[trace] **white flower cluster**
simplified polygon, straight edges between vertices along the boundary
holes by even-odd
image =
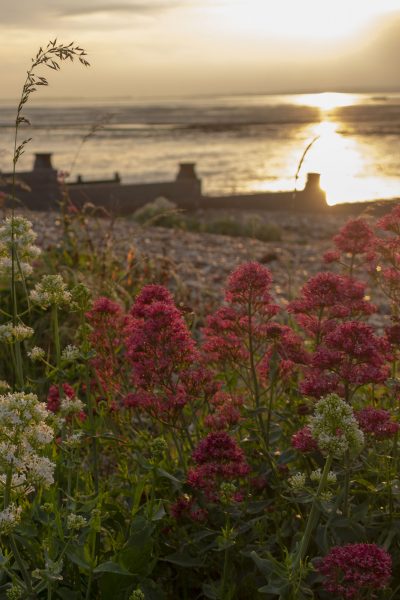
[[[74,531],[77,531],[83,528],[87,525],[87,521],[83,516],[76,514],[72,513],[67,516],[67,528]]]
[[[5,392],[11,389],[11,386],[4,380],[0,380],[0,393],[3,392]]]
[[[295,490],[300,490],[304,488],[306,484],[306,477],[305,473],[299,472],[289,477],[288,482],[291,488]]]
[[[22,508],[17,506],[14,504],[10,504],[9,506],[0,512],[0,534],[9,534],[15,527],[20,521],[21,517]]]
[[[31,301],[39,305],[44,309],[54,305],[57,306],[69,305],[71,303],[72,295],[68,289],[61,275],[57,274],[58,275],[44,275],[39,283],[36,284],[30,295]]]
[[[311,472],[310,476],[310,480],[313,482],[318,483],[322,477],[322,473],[320,468],[317,469]],[[331,485],[336,483],[337,482],[337,478],[336,474],[332,471],[329,471],[326,481],[327,485]]]
[[[84,404],[79,398],[75,396],[71,398],[66,396],[61,399],[60,406],[60,414],[65,417],[74,415],[78,414],[82,412],[84,408]]]
[[[44,349],[37,346],[35,346],[27,353],[29,358],[33,361],[39,361],[45,358],[45,353]]]
[[[0,325],[0,341],[11,344],[24,341],[26,339],[30,338],[34,334],[34,330],[32,328],[21,323],[15,325],[11,322]]]
[[[61,356],[62,360],[67,361],[65,362],[70,362],[74,361],[79,358],[80,352],[78,348],[76,346],[72,345],[67,345],[63,350]]]
[[[13,492],[18,493],[26,492],[32,485],[41,484],[48,486],[53,483],[53,474],[55,465],[47,457],[42,454],[44,449],[52,440],[54,436],[54,430],[47,423],[49,415],[44,403],[39,402],[36,395],[19,392],[0,395],[0,473],[2,484],[11,469],[13,475],[11,485]]]
[[[32,229],[32,225],[26,218],[19,216],[13,216],[5,219],[0,227],[0,274],[10,275],[12,268],[12,249],[14,246],[15,252],[14,273],[16,279],[21,279],[21,275],[25,276],[29,275],[32,271],[31,261],[38,257],[41,251],[34,243],[36,239],[36,234]]]
[[[363,433],[360,429],[351,407],[344,401],[335,394],[330,394],[317,402],[315,409],[314,415],[309,418],[309,425],[313,437],[316,441],[320,450],[337,458],[342,458],[347,451],[353,454],[357,454],[361,451],[364,444],[364,437]]]

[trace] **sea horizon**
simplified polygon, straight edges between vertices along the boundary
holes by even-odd
[[[89,180],[111,178],[117,171],[125,183],[171,180],[175,177],[179,162],[195,162],[198,174],[202,179],[204,193],[211,195],[286,190],[303,187],[307,172],[315,171],[321,173],[321,187],[326,191],[329,204],[400,197],[400,157],[392,149],[400,143],[400,92],[374,91],[361,93],[327,92],[287,94],[246,94],[187,96],[163,98],[76,99],[42,98],[26,106],[26,113],[32,124],[30,128],[21,128],[20,138],[33,137],[19,164],[19,170],[30,170],[35,152],[53,152],[53,167],[68,172],[73,164],[72,181],[78,174]],[[0,168],[5,172],[10,170],[15,107],[2,99],[0,103]],[[295,176],[302,154],[312,141],[312,146],[307,154],[296,182]],[[97,125],[99,129],[88,138],[91,129]]]

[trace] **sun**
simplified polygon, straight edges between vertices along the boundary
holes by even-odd
[[[254,36],[262,35],[273,39],[288,40],[303,40],[308,43],[317,41],[324,42],[338,41],[359,34],[365,26],[372,23],[376,18],[399,9],[399,0],[338,0],[330,3],[319,0],[304,0],[300,2],[293,0],[226,0],[221,0],[214,5],[213,11],[215,16],[219,14],[223,20],[225,30],[229,30],[239,33],[250,33]]]
[[[354,94],[330,92],[322,92],[324,93],[303,94],[294,98],[294,102],[299,105],[309,106],[318,108],[324,111],[328,111],[337,108],[353,105],[358,102],[358,96]]]

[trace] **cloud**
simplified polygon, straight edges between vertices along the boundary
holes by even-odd
[[[59,19],[59,26],[63,26],[61,22],[70,17],[89,16],[104,13],[117,16],[126,13],[139,16],[159,13],[192,4],[191,0],[185,2],[181,0],[129,0],[121,2],[116,1],[100,2],[96,0],[87,0],[83,5],[82,0],[34,0],[18,0],[18,2],[6,2],[2,5],[0,26],[13,26],[22,28],[45,27],[51,22],[53,29]]]
[[[79,4],[75,7],[71,7],[70,3],[68,4],[68,8],[62,12],[62,16],[81,16],[92,15],[100,13],[119,13],[142,14],[157,13],[180,7],[183,4],[179,2],[148,2],[128,2],[116,4],[114,3],[95,4],[87,6],[83,6]]]

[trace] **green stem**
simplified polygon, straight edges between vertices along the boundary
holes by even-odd
[[[343,514],[345,518],[349,517],[350,505],[349,507],[350,484],[350,458],[349,451],[346,451],[344,458],[344,467],[345,471],[344,486],[343,509]]]
[[[13,534],[11,532],[8,537],[8,541],[16,562],[20,571],[25,584],[28,595],[27,600],[36,596],[33,591],[30,577],[20,554]],[[7,472],[5,488],[4,495],[4,510],[9,506],[11,497],[12,475],[12,467],[10,467]]]
[[[57,369],[60,369],[61,361],[61,354],[60,333],[59,329],[58,310],[57,305],[52,305],[52,320],[54,340],[56,356],[56,363]]]
[[[186,460],[181,447],[178,439],[172,427],[170,429],[172,438],[178,454],[180,464],[183,469],[185,474],[186,474],[187,468]]]
[[[293,569],[297,570],[304,559],[306,555],[310,541],[311,535],[315,527],[316,527],[319,514],[318,501],[319,503],[320,496],[325,487],[333,458],[329,454],[325,462],[324,469],[319,484],[316,495],[314,498],[311,509],[303,536],[293,564]]]

